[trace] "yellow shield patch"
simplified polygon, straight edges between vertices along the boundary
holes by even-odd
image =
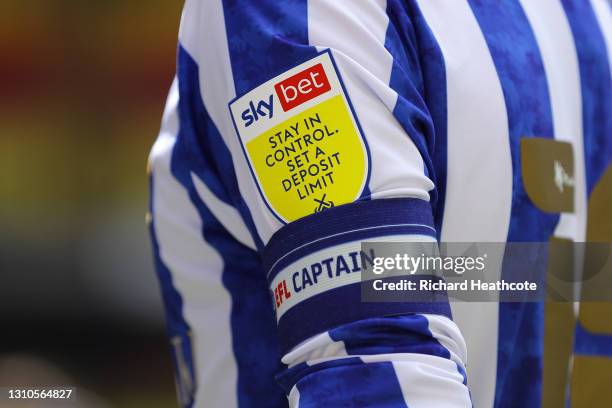
[[[330,53],[326,51],[314,58],[276,77],[230,103],[230,109],[243,150],[263,199],[275,216],[286,223],[335,206],[352,202],[359,198],[367,181],[369,166],[367,147]]]

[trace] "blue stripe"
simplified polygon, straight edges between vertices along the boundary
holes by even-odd
[[[606,45],[604,38],[593,10],[590,1],[576,0],[561,0],[573,35],[577,53],[579,68],[582,99],[583,130],[587,192],[589,196],[610,163],[612,159],[612,87]]]
[[[352,365],[327,368],[300,380],[297,387],[300,393],[299,408],[339,407],[406,408],[407,404],[404,400],[400,385],[392,363],[385,362],[383,363],[371,363],[360,365]]]
[[[579,355],[599,356],[603,356],[612,358],[612,334],[601,334],[593,333],[587,330],[578,322],[576,326],[575,339],[575,353]]]
[[[287,394],[289,394],[293,386],[303,377],[324,369],[342,366],[348,367],[351,366],[364,364],[360,358],[356,357],[340,357],[340,358],[311,365],[304,363],[300,363],[292,367],[285,370],[276,377],[278,382],[283,388]]]
[[[465,369],[461,365],[457,364],[457,369],[460,374],[461,374],[463,378],[463,382],[461,382],[465,385],[467,385],[467,374]],[[471,394],[470,396],[470,401],[471,399]]]
[[[263,270],[258,253],[236,241],[216,218],[197,193],[191,177],[192,172],[199,175],[212,191],[217,182],[228,188],[227,174],[219,174],[220,169],[213,160],[218,152],[208,161],[201,159],[208,157],[202,150],[219,149],[222,142],[215,138],[218,134],[205,112],[199,92],[200,87],[197,66],[184,50],[179,50],[179,108],[180,128],[172,154],[171,173],[186,189],[202,220],[202,234],[207,243],[219,253],[223,260],[222,283],[231,296],[232,305],[230,319],[233,349],[238,371],[237,391],[239,407],[286,406],[287,402],[282,390],[274,381],[274,374],[281,369],[278,341],[275,333],[276,324]],[[218,194],[221,190],[216,188]],[[228,317],[218,316],[223,319]]]
[[[369,318],[419,313],[428,314],[437,314],[452,318],[449,302],[418,301],[410,302],[361,302],[361,283],[359,282],[332,289],[303,301],[289,309],[283,314],[278,323],[278,329],[281,345],[281,353],[284,354],[301,342],[319,333],[327,331],[345,324]]]
[[[430,198],[437,240],[440,241],[441,237],[445,202],[447,171],[447,103],[445,62],[440,47],[416,2],[412,0],[408,1],[391,0],[387,1],[387,12],[390,22],[386,35],[385,46],[394,59],[391,75],[390,85],[399,95],[407,95],[411,84],[420,92],[425,104],[420,106],[431,117],[431,124],[426,120],[425,132],[415,137],[410,134],[422,155],[427,158],[425,171],[437,188],[430,193]],[[401,96],[393,112],[402,125],[410,103],[406,96]],[[467,377],[464,367],[456,366],[463,378],[463,384],[467,386]],[[436,339],[424,341],[431,346],[434,351],[440,346]],[[451,354],[445,348],[445,358]]]
[[[593,10],[589,1],[571,0],[561,0],[573,35],[577,55],[579,68],[582,102],[583,132],[587,194],[590,198],[591,193],[612,160],[612,89],[610,67],[604,38]],[[576,326],[574,345],[575,354],[612,357],[612,335],[590,333],[578,322]]]
[[[553,232],[559,218],[558,214],[548,214],[536,208],[527,196],[522,181],[520,150],[520,138],[534,136],[552,138],[554,134],[553,123],[546,77],[538,46],[528,20],[517,0],[505,0],[494,2],[479,0],[468,0],[483,33],[493,59],[502,87],[507,111],[513,171],[513,184],[511,216],[507,241],[512,242],[546,242]],[[524,406],[538,406],[541,400],[542,347],[543,341],[543,305],[539,303],[500,303],[499,316],[497,381],[495,402],[496,406],[503,406],[505,401],[511,401],[519,394]]]
[[[330,337],[335,341],[343,341],[348,355],[366,355],[400,353],[414,353],[425,354],[450,359],[450,352],[437,341],[429,329],[429,322],[425,316],[412,314],[412,315],[395,316],[383,318],[374,318],[350,323],[329,331]]]
[[[447,149],[447,123],[446,80],[445,65],[440,48],[415,1],[388,0],[387,11],[390,21],[386,34],[385,47],[393,57],[393,63],[389,86],[399,95],[393,114],[417,147],[425,165],[425,173],[433,182],[436,188],[430,192],[430,204],[435,216],[435,225],[439,235],[441,230],[446,183]]]
[[[224,0],[223,5],[228,44],[236,95],[241,96],[264,82],[301,63],[316,56],[317,52],[316,48],[308,45],[308,37],[307,0],[292,0],[281,2],[268,1],[258,2],[247,0]]]
[[[181,357],[176,355],[177,351],[175,347],[170,347],[171,355],[174,367],[177,382],[181,382],[181,377],[179,374],[179,358],[184,359],[191,376],[192,384],[195,384],[195,367],[194,369],[191,339],[189,335],[190,328],[183,314],[183,301],[179,292],[173,284],[171,273],[164,263],[161,258],[154,222],[149,223],[149,231],[151,239],[155,268],[160,284],[165,313],[166,324],[168,336],[172,338],[180,337]],[[149,178],[149,210],[152,215],[155,211],[153,199],[154,193],[153,174]],[[193,395],[182,397],[191,399],[189,401],[185,401],[184,408],[190,408],[193,404]]]
[[[200,178],[217,198],[227,204],[233,206],[239,211],[255,242],[257,247],[261,249],[263,245],[255,226],[252,216],[239,190],[237,179],[230,152],[218,130],[209,116],[203,104],[199,84],[198,64],[179,43],[178,53],[177,74],[179,81],[181,103],[179,107],[181,111],[181,127],[190,129],[190,132],[184,132],[182,142],[188,146],[180,160],[192,162],[192,171]]]
[[[435,233],[429,203],[423,200],[412,198],[395,198],[366,201],[361,201],[328,209],[323,212],[310,215],[285,226],[273,235],[262,254],[264,266],[270,282],[283,267],[308,254],[320,249],[345,242],[392,234],[419,234],[435,237]]]
[[[444,211],[447,173],[447,106],[446,73],[445,63],[441,49],[419,8],[414,6],[412,17],[414,24],[422,75],[424,83],[423,88],[423,96],[434,126],[433,141],[433,157],[434,167],[433,177],[436,187],[436,197],[432,197],[432,208],[434,216],[434,224],[440,241]],[[417,3],[413,0],[412,4]]]

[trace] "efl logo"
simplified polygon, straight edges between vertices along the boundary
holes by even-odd
[[[323,65],[319,63],[280,82],[274,85],[276,92],[282,107],[285,112],[332,89],[324,70]]]
[[[277,286],[274,290],[274,295],[276,303],[276,308],[280,307],[284,300],[287,299],[291,298],[291,293],[287,288],[286,281],[282,280]]]

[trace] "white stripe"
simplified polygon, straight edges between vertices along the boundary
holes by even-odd
[[[289,407],[292,408],[299,408],[300,402],[300,394],[298,389],[297,386],[293,386],[288,397]]]
[[[464,369],[467,358],[467,353],[465,341],[455,323],[445,316],[425,314],[424,316],[428,321],[428,328],[434,338],[442,346],[449,352],[451,360]]]
[[[392,58],[382,45],[384,44],[388,25],[388,17],[386,13],[386,0],[355,2],[351,0],[339,0],[332,2],[324,0],[309,0],[308,5],[308,36],[310,45],[321,49],[330,48],[342,50],[346,53],[350,53],[351,57],[365,69],[381,81],[388,83],[391,72]]]
[[[603,35],[607,50],[609,69],[612,76],[612,7],[609,0],[590,0],[596,17]]]
[[[384,46],[389,21],[386,12],[386,1],[343,1],[308,0],[308,29],[309,43],[319,49],[331,48],[335,60],[369,145],[371,160],[371,170],[369,187],[373,198],[414,197],[429,201],[428,192],[435,186],[424,174],[424,163],[416,147],[392,114],[398,96],[389,86],[393,59]]]
[[[252,215],[257,230],[264,244],[268,241],[271,236],[282,224],[269,212],[259,194],[240,146],[231,118],[227,103],[236,96],[228,46],[223,7],[222,1],[206,1],[188,0],[185,5],[179,38],[181,44],[195,60],[198,64],[199,69],[200,89],[204,104],[212,121],[219,131],[231,153],[240,192],[244,199]]]
[[[447,186],[442,233],[442,242],[506,242],[512,199],[512,167],[509,143],[508,121],[502,89],[494,64],[483,35],[468,3],[464,1],[420,0],[419,5],[442,50],[446,67],[448,142]],[[465,338],[469,355],[467,366],[473,401],[475,407],[489,407],[493,405],[496,380],[498,321],[498,306],[495,302],[481,303],[452,302],[453,317]],[[499,273],[501,265],[491,265],[491,270]]]
[[[232,349],[230,321],[231,300],[221,281],[221,272],[223,268],[222,258],[213,248],[204,241],[201,232],[202,222],[185,189],[175,179],[171,173],[170,166],[172,152],[178,129],[178,120],[176,110],[178,99],[176,81],[172,87],[168,101],[161,132],[152,150],[151,157],[151,165],[153,173],[153,223],[158,242],[161,260],[171,272],[174,285],[183,298],[183,312],[186,320],[192,330],[197,377],[196,406],[216,406],[231,407],[237,405],[235,388],[237,380],[236,367]]]
[[[334,360],[338,358],[347,356],[345,345],[343,341],[335,341],[330,337],[329,332],[324,332],[305,341],[295,347],[288,353],[282,357],[282,363],[288,365],[290,368],[296,365],[304,362],[310,365],[314,365],[321,361]]]
[[[553,236],[569,239],[575,242],[584,242],[586,238],[587,200],[583,133],[582,100],[578,59],[573,35],[561,3],[555,0],[541,0],[536,2],[521,0],[521,4],[533,30],[541,55],[548,85],[554,129],[554,137],[558,140],[572,143],[574,164],[573,175],[575,181],[574,192],[574,213],[561,213]],[[579,248],[575,248],[575,274],[577,280],[582,274],[582,266],[583,255]],[[579,303],[575,301],[574,306],[576,316],[579,309]],[[575,287],[575,294],[579,296],[580,288]]]
[[[252,236],[239,212],[233,207],[221,201],[212,193],[208,187],[197,175],[192,172],[191,175],[196,190],[201,198],[205,203],[207,207],[235,239],[244,245],[252,249],[257,249]]]
[[[558,224],[555,230],[555,236],[571,239],[577,242],[584,242],[586,234],[586,217],[587,213],[582,116],[582,105],[579,70],[577,56],[572,33],[561,3],[556,0],[548,0],[530,1],[521,0],[521,4],[534,33],[539,48],[547,78],[554,127],[555,139],[572,143],[574,160],[574,213],[562,213]]]
[[[411,408],[428,408],[432,407],[441,408],[463,408],[471,406],[468,390],[462,383],[464,377],[458,372],[454,362],[443,358],[421,354],[411,354],[407,361],[396,360],[392,362],[406,405]]]
[[[306,361],[309,366],[314,366],[323,363],[336,360],[359,358],[365,363],[388,362],[408,362],[421,359],[425,355],[427,359],[431,358],[444,360],[452,362],[452,364],[443,363],[453,372],[456,372],[460,374],[457,368],[455,361],[441,357],[419,353],[405,353],[407,352],[397,353],[367,354],[341,354],[344,352],[340,350],[340,354],[336,356],[330,355],[323,357],[319,357],[314,359],[310,359]],[[334,342],[337,343],[342,343],[344,346],[344,342]],[[461,382],[463,382],[463,377],[461,376]]]

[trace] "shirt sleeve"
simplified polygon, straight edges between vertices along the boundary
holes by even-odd
[[[155,265],[160,285],[175,377],[178,401],[181,407],[231,407],[286,406],[286,397],[272,378],[281,368],[275,322],[255,240],[241,214],[239,201],[233,201],[231,183],[221,175],[225,172],[232,179],[231,168],[225,167],[228,152],[217,141],[218,133],[207,119],[197,91],[197,71],[191,69],[193,62],[179,49],[180,80],[176,78],[170,90],[159,136],[152,149],[149,160],[150,200],[148,218]],[[206,154],[212,144],[217,146],[214,156]]]
[[[471,406],[465,372],[466,351],[464,341],[452,319],[448,302],[361,302],[361,243],[365,241],[437,241],[433,213],[437,195],[432,154],[435,144],[435,128],[425,100],[417,39],[411,27],[411,14],[398,3],[374,1],[240,1],[204,2],[187,0],[181,21],[178,77],[197,76],[198,89],[183,88],[184,96],[201,98],[207,121],[218,133],[216,138],[196,138],[185,154],[217,162],[215,175],[200,173],[203,186],[226,203],[214,219],[237,240],[248,240],[260,257],[259,278],[267,288],[270,307],[274,307],[282,369],[277,378],[293,406]],[[203,112],[188,111],[180,121],[203,117]],[[181,64],[181,55],[194,64]]]

